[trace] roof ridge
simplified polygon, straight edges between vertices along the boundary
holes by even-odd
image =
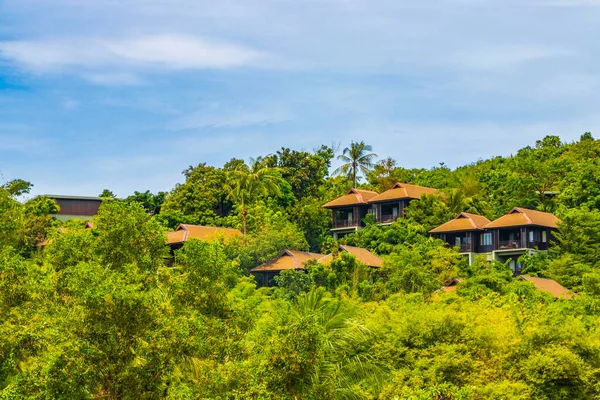
[[[187,226],[188,224],[181,223],[177,226],[176,231],[178,231],[181,227],[184,232],[183,242],[184,241],[186,241],[189,233],[189,231],[187,228]]]
[[[469,222],[473,229],[479,229],[475,222],[469,213],[463,212],[462,211],[456,219],[458,219],[459,216],[463,215]]]
[[[527,211],[535,211],[523,208],[518,207],[514,207],[509,214],[512,214],[513,211],[516,210],[522,214],[528,222],[529,224],[533,224],[533,222],[529,215],[527,215]]]

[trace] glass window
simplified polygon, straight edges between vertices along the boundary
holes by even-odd
[[[533,231],[529,231],[529,242],[534,242],[535,240],[535,232]]]
[[[492,245],[492,234],[491,232],[488,232],[481,234],[481,245],[484,246],[488,246]]]
[[[542,236],[542,242],[545,243],[547,242],[547,232],[548,231],[544,230],[542,232],[541,238]]]

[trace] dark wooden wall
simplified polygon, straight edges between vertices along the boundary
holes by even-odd
[[[98,213],[98,209],[101,203],[101,200],[92,200],[70,199],[55,199],[60,208],[59,215],[76,215],[93,216]]]

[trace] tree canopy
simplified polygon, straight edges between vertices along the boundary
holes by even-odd
[[[366,180],[357,187],[382,192],[398,181],[441,189],[439,193],[412,201],[403,217],[388,225],[379,225],[368,215],[361,229],[336,241],[331,235],[331,212],[321,206],[348,191],[347,176],[329,176],[334,150],[324,146],[311,152],[283,149],[249,163],[235,158],[220,167],[200,163],[184,171],[184,181],[168,192],[135,192],[121,199],[105,198],[92,225],[76,220],[62,222],[52,217],[60,210],[53,200],[43,197],[24,199],[32,185],[19,179],[0,185],[0,399],[159,399],[301,399],[599,399],[600,338],[600,143],[587,132],[578,142],[566,143],[551,135],[509,156],[500,156],[452,169],[443,163],[431,168],[403,168],[398,161],[368,159],[361,171],[358,160],[373,151],[362,142],[352,143],[348,149],[363,145],[356,165],[344,173],[365,173]],[[522,256],[523,274],[554,280],[577,293],[570,299],[558,299],[514,275],[507,264],[478,257],[470,265],[462,254],[426,232],[465,210],[494,219],[516,206],[554,212],[561,220],[550,251]],[[334,254],[328,263],[313,260],[275,277],[276,287],[258,288],[249,270],[277,256],[284,249]],[[206,241],[190,240],[170,254],[165,233],[182,223],[242,228],[246,237]],[[370,268],[339,247],[339,243],[369,249],[383,258],[382,268]]]

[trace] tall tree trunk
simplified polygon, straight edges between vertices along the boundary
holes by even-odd
[[[353,162],[353,188],[356,188],[356,166],[357,168],[356,162]]]

